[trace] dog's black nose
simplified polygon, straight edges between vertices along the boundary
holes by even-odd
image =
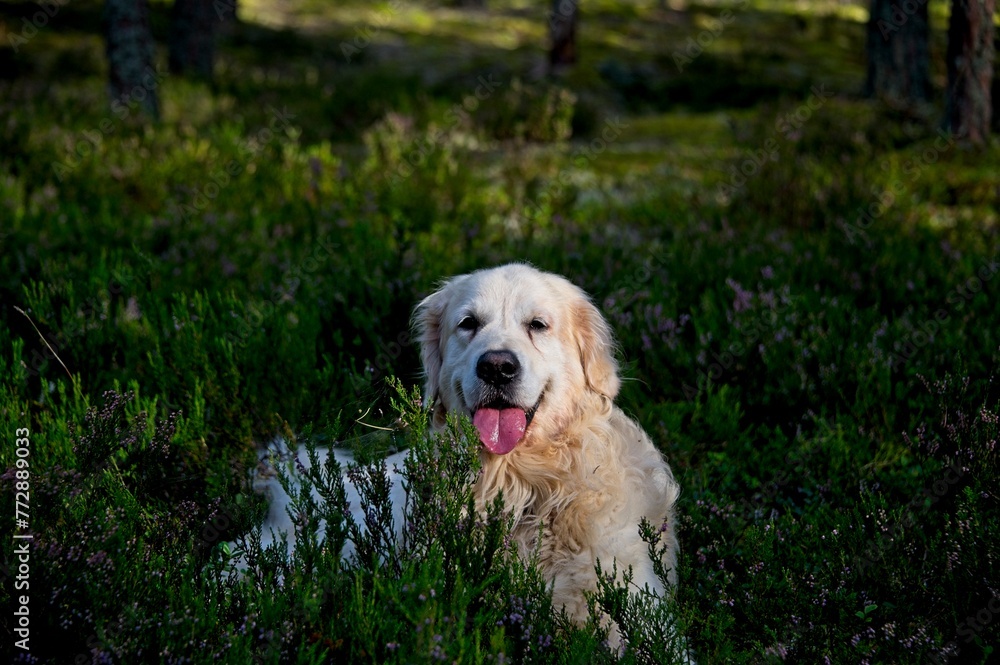
[[[520,363],[512,352],[505,350],[499,350],[485,352],[477,361],[476,372],[478,377],[490,385],[499,386],[507,384],[517,377],[520,370]]]

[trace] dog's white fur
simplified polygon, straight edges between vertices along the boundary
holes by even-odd
[[[299,486],[299,470],[290,461],[295,460],[307,469],[312,466],[304,444],[291,451],[286,441],[278,437],[259,453],[259,463],[254,473],[253,490],[268,497],[268,511],[265,517],[261,533],[261,544],[264,549],[280,542],[283,535],[294,549],[295,541],[295,526],[291,516],[293,505],[291,498],[282,486],[273,465],[278,464],[284,466],[292,487],[297,490]],[[342,469],[348,511],[362,531],[366,531],[365,513],[361,496],[356,486],[347,475],[347,468],[357,462],[351,450],[332,448],[316,448],[317,460],[322,467],[330,454],[336,459]],[[383,462],[390,484],[390,500],[397,537],[401,536],[406,498],[401,469],[405,468],[405,458],[408,452],[404,451],[387,456]],[[341,554],[344,559],[350,559],[355,551],[355,544],[351,539],[347,539]],[[314,487],[312,494],[317,501],[322,499]],[[321,530],[325,531],[325,522],[320,523]],[[237,565],[242,568],[242,559]]]
[[[613,404],[621,385],[609,326],[582,290],[563,278],[523,264],[510,264],[453,278],[417,306],[415,318],[426,377],[426,398],[432,406],[434,427],[442,427],[449,412],[471,415],[493,393],[477,375],[476,364],[486,351],[508,350],[516,356],[522,369],[507,388],[506,399],[527,411],[538,405],[520,443],[505,456],[482,450],[482,472],[474,488],[481,510],[502,491],[504,503],[514,518],[513,536],[523,557],[536,555],[543,575],[552,582],[554,606],[564,606],[570,617],[582,624],[589,616],[584,592],[597,589],[595,565],[599,560],[604,571],[632,569],[634,585],[663,597],[667,590],[654,573],[646,543],[640,538],[638,525],[644,517],[659,528],[671,585],[675,582],[677,541],[673,512],[680,489],[667,463],[641,427]]]

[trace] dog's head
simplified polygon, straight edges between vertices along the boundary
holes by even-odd
[[[549,440],[560,433],[588,397],[599,395],[613,401],[620,385],[609,326],[582,290],[561,277],[521,264],[510,264],[453,278],[417,306],[415,316],[426,378],[426,397],[434,409],[434,425],[440,427],[449,411],[471,415],[484,447],[494,454],[505,454],[531,439]]]

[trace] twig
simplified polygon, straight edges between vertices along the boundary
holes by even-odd
[[[75,384],[75,377],[70,372],[65,364],[40,331],[29,315],[23,310],[17,306],[14,306],[14,309],[26,317],[38,334],[39,337],[52,353],[66,372],[74,386]]]
[[[367,416],[371,409],[370,406],[363,415],[354,421],[367,427],[374,429],[386,431],[396,431],[392,428],[372,425],[364,422],[361,419]]]

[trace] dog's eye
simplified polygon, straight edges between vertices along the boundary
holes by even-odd
[[[529,324],[530,330],[534,332],[543,331],[548,329],[548,325],[540,319],[537,318],[532,320]]]
[[[458,326],[461,330],[474,331],[479,327],[479,321],[475,317],[471,316],[466,316],[459,322]]]

